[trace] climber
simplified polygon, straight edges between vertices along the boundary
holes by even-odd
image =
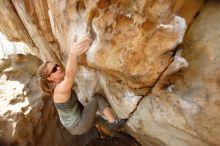
[[[75,42],[69,52],[67,63],[65,70],[57,64],[48,61],[44,63],[40,66],[38,71],[40,79],[39,84],[43,92],[47,95],[51,96],[54,102],[56,108],[58,112],[59,116],[61,122],[68,131],[73,135],[79,135],[84,133],[88,131],[93,125],[96,114],[97,107],[108,121],[108,128],[113,129],[117,128],[126,122],[126,120],[117,118],[112,111],[109,105],[105,99],[101,94],[95,94],[89,102],[84,108],[82,112],[77,101],[77,97],[76,93],[72,89],[77,70],[78,63],[77,62],[77,57],[86,52],[90,46],[92,40],[88,37],[84,37],[81,41]]]

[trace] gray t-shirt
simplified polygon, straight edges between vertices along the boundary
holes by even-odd
[[[77,100],[77,96],[75,92],[76,91],[72,91],[70,99],[68,101],[64,103],[56,103],[54,102],[56,108],[58,112],[61,123],[67,128],[71,128],[71,127],[75,126],[80,119],[81,115],[81,110],[80,112],[79,106]]]

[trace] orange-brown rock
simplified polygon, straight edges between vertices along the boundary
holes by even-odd
[[[188,68],[182,70],[168,79],[166,85],[159,91],[157,87],[161,87],[160,81],[156,84],[151,94],[143,98],[139,105],[137,110],[133,114],[128,124],[134,134],[144,144],[154,143],[157,145],[166,145],[173,146],[177,145],[186,146],[186,145],[193,146],[210,146],[219,145],[220,141],[219,136],[220,135],[219,130],[220,115],[219,99],[220,90],[219,81],[219,54],[220,56],[219,45],[219,37],[217,37],[220,33],[219,29],[220,17],[220,5],[219,1],[210,1],[205,6],[200,14],[192,23],[186,34],[182,45],[183,51],[183,56],[185,57],[189,64]],[[143,133],[150,136],[139,136],[144,134]]]
[[[45,0],[1,0],[0,5],[0,15],[3,21],[0,22],[0,30],[11,40],[24,42],[33,47],[33,53],[43,61],[49,60],[61,63],[65,66],[69,49],[73,43],[89,34],[93,40],[90,48],[86,54],[79,57],[80,66],[77,75],[75,89],[81,103],[85,105],[95,92],[101,92],[105,94],[117,116],[124,118],[129,118],[127,125],[124,130],[135,136],[142,145],[194,146],[219,145],[219,122],[220,118],[218,105],[219,87],[219,54],[218,47],[220,2],[216,0],[194,0],[190,1],[184,0],[126,0],[77,0],[71,1]],[[32,73],[23,75],[20,79],[28,85],[36,79],[35,72],[38,65],[30,63],[29,68]],[[1,72],[7,73],[9,79],[23,73],[18,68],[15,72],[7,66],[12,62],[8,61],[0,64]],[[26,99],[19,92],[19,97],[8,99],[12,105],[18,105]],[[32,125],[29,131],[30,139],[34,137],[33,130],[36,124]],[[14,142],[10,132],[4,139]],[[27,113],[29,106],[27,105],[21,113]],[[38,92],[31,88],[27,93]],[[4,130],[12,128],[6,125]],[[28,121],[24,115],[23,121]],[[7,123],[14,123],[6,119]],[[55,121],[51,127],[56,126]],[[44,113],[50,113],[45,109]],[[22,136],[20,141],[25,140]],[[42,108],[47,104],[42,104]],[[42,132],[45,127],[41,127]],[[43,139],[43,135],[38,138]],[[33,78],[29,79],[31,74]],[[32,116],[30,113],[27,117]]]

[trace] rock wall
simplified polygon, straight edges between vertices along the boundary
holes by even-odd
[[[187,59],[189,64],[188,68],[183,70],[172,76],[166,78],[166,85],[163,81],[159,81],[155,86],[151,94],[145,97],[140,103],[137,110],[133,114],[129,120],[129,126],[136,136],[146,145],[152,142],[156,145],[165,145],[174,146],[178,145],[185,146],[201,146],[212,145],[216,146],[220,144],[219,133],[219,124],[220,120],[219,111],[220,109],[218,104],[220,91],[219,80],[219,41],[218,34],[219,36],[219,17],[220,5],[219,1],[211,1],[206,4],[204,8],[197,18],[192,23],[186,34],[182,45],[183,51],[183,56]]]
[[[196,145],[218,145],[220,142],[218,138],[220,136],[218,125],[220,117],[218,114],[219,79],[218,38],[218,22],[220,2],[216,0],[194,0],[190,1],[182,0],[160,0],[156,1],[150,0],[143,0],[139,1],[131,0],[127,1],[123,0],[73,0],[75,1],[43,0],[12,0],[10,1],[4,0],[0,2],[0,16],[4,19],[0,23],[0,29],[10,40],[21,40],[33,47],[34,55],[38,56],[42,61],[49,60],[61,63],[65,66],[69,49],[74,42],[87,35],[91,36],[93,40],[92,44],[87,53],[79,58],[80,67],[76,79],[77,85],[75,88],[80,101],[85,105],[95,92],[104,92],[115,112],[120,118],[129,118],[128,123],[123,129],[134,136],[144,145],[163,145],[172,146],[177,145],[181,146]]]

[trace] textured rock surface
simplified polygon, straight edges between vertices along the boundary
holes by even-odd
[[[81,102],[85,105],[95,92],[101,92],[105,94],[115,112],[119,117],[126,118],[130,118],[127,125],[127,131],[133,135],[144,145],[176,145],[180,146],[191,145],[217,145],[220,143],[218,137],[220,136],[219,131],[218,98],[219,94],[219,56],[218,46],[219,1],[210,0],[206,5],[205,0],[194,0],[190,1],[182,0],[160,0],[156,1],[150,0],[143,0],[139,1],[131,0],[127,1],[123,0],[83,0],[68,1],[50,0],[46,1],[42,0],[14,0],[8,1],[4,0],[0,2],[1,6],[0,15],[3,19],[0,23],[0,30],[12,40],[22,40],[31,46],[34,46],[35,53],[42,61],[49,60],[55,61],[61,63],[65,66],[69,48],[73,42],[80,39],[84,36],[90,34],[93,40],[92,44],[88,52],[79,58],[81,65],[77,75],[75,88]],[[178,46],[182,41],[187,28],[187,24],[189,28],[182,45]],[[7,61],[0,66],[7,66]],[[186,59],[180,56],[181,52]],[[194,16],[198,16],[196,20],[194,21]],[[24,75],[23,80],[28,77]],[[204,5],[205,3],[205,8],[201,9]]]
[[[121,117],[128,117],[131,112],[136,108],[136,105],[140,98],[134,95],[145,95],[172,59],[172,52],[179,43],[181,43],[186,28],[184,19],[174,15],[171,7],[172,3],[170,1],[158,2],[150,2],[149,6],[146,1],[139,2],[131,1],[130,2],[122,1],[113,2],[107,1],[85,1],[85,3],[79,1],[75,1],[71,3],[63,1],[54,1],[53,3],[49,3],[49,14],[52,25],[52,30],[60,45],[61,49],[64,54],[68,54],[68,49],[74,40],[77,40],[88,34],[92,35],[93,42],[85,57],[82,56],[81,62],[84,58],[89,66],[106,72],[117,77],[118,78],[113,77],[101,79],[105,82],[99,85],[104,91],[113,107]],[[109,80],[113,82],[118,81],[118,88],[114,88],[112,89],[110,84],[107,84]],[[124,109],[126,109],[127,105],[131,105],[129,111],[120,111],[117,107]],[[126,103],[124,98],[130,98],[131,102]],[[160,12],[156,9],[161,7]],[[155,7],[155,11],[152,7]]]
[[[194,21],[186,34],[182,47],[184,57],[189,61],[189,67],[180,72],[174,76],[167,78],[167,84],[163,86],[163,90],[159,91],[157,87],[161,82],[158,83],[153,90],[152,94],[145,97],[141,102],[138,108],[129,121],[129,126],[141,140],[145,144],[152,141],[159,145],[165,145],[174,146],[178,145],[191,146],[219,145],[220,142],[219,135],[220,126],[219,128],[220,116],[219,111],[220,109],[218,104],[220,91],[219,80],[219,54],[220,56],[219,47],[219,41],[220,7],[219,1],[212,1],[207,3],[205,7],[195,21]],[[159,139],[154,139],[159,137]]]
[[[53,128],[58,125],[57,120],[52,121],[54,118],[57,119],[54,108],[51,103],[42,100],[42,95],[37,84],[36,71],[41,62],[38,58],[33,56],[29,54],[28,56],[20,55],[10,55],[6,62],[8,62],[7,64],[2,62],[1,65],[1,70],[4,74],[1,78],[1,95],[0,99],[1,105],[0,123],[1,131],[1,135],[0,139],[2,145],[37,145],[35,144],[40,143],[45,140],[39,138],[44,135],[45,137],[53,143],[53,136],[57,135],[50,133],[50,137],[45,130],[50,127]],[[55,133],[59,133],[61,129],[54,129]],[[47,128],[45,127],[47,124]]]
[[[1,32],[5,34],[9,39],[15,41],[19,41],[21,40],[26,43],[30,46],[32,46],[34,45],[24,26],[19,18],[17,14],[11,1],[5,0],[4,0],[0,2],[0,14],[1,18],[0,27]]]

